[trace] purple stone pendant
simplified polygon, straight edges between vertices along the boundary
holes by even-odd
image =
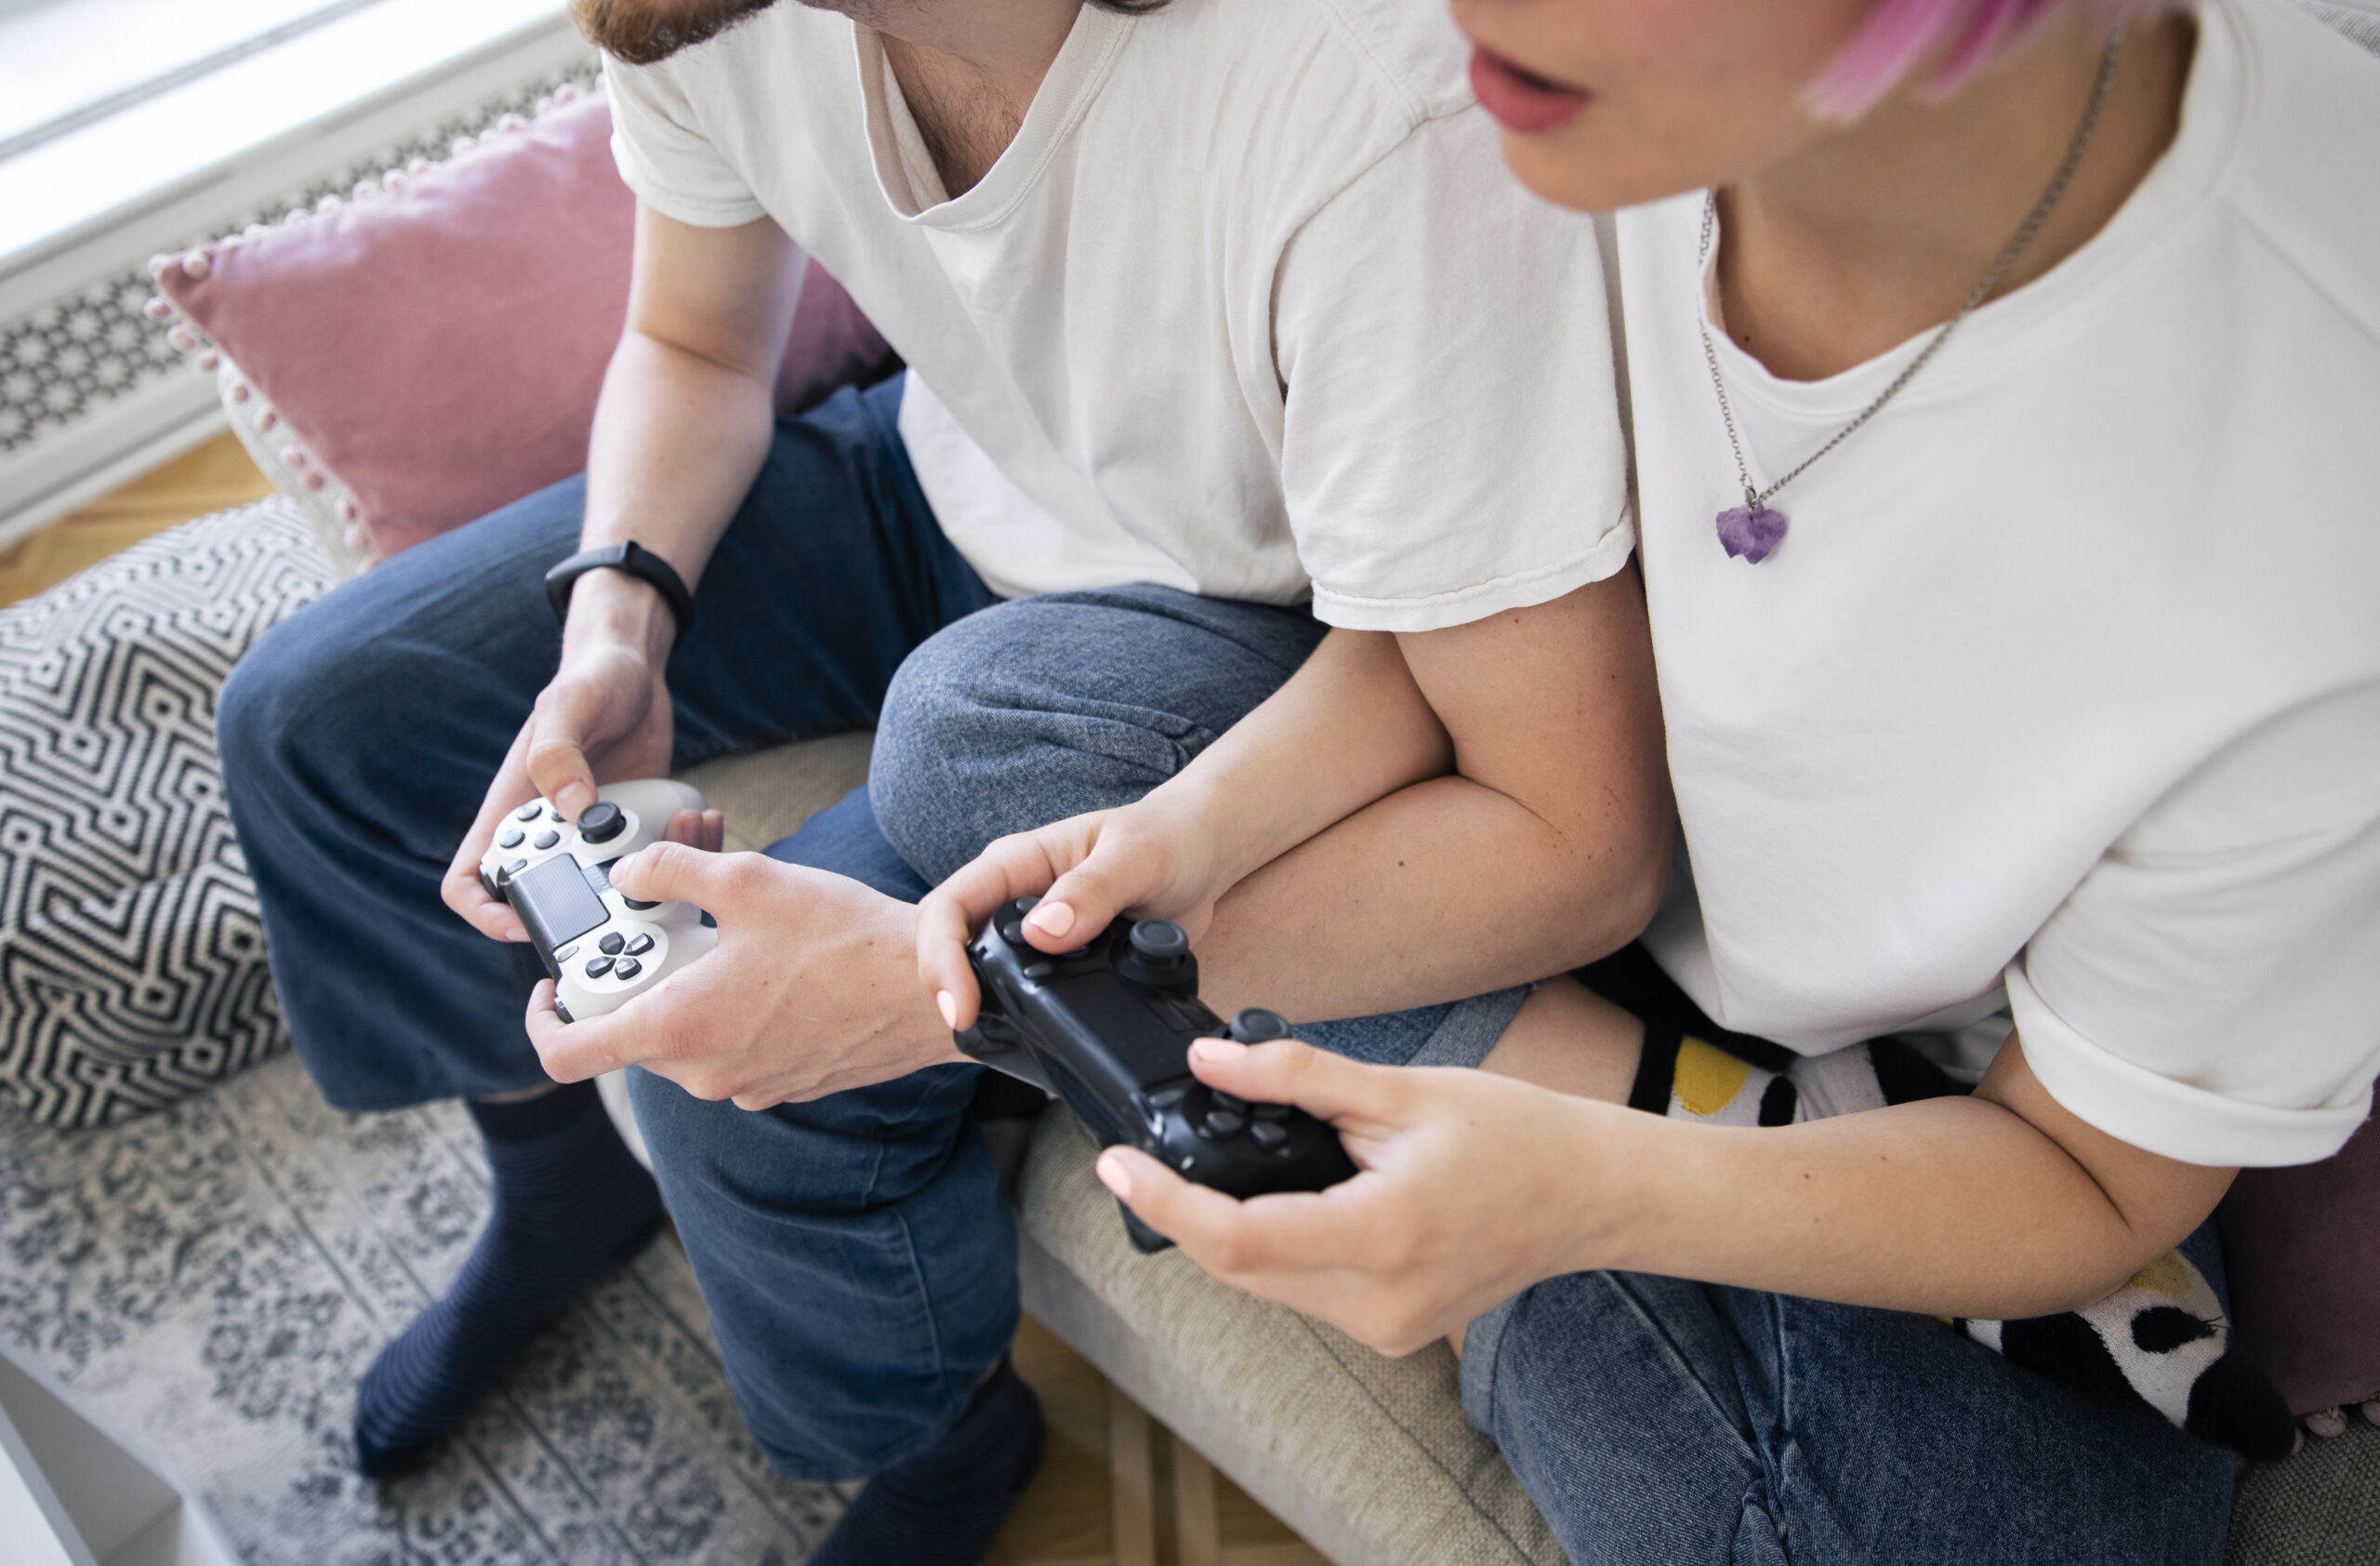
[[[1769,557],[1782,541],[1789,526],[1786,514],[1765,506],[1748,505],[1724,510],[1715,518],[1717,537],[1729,556],[1741,558],[1749,564],[1758,564]]]

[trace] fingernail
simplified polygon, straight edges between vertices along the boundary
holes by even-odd
[[[1095,1166],[1096,1172],[1103,1184],[1119,1200],[1129,1201],[1131,1193],[1131,1182],[1120,1158],[1111,1154],[1102,1156]]]
[[[1043,901],[1024,921],[1026,925],[1054,937],[1064,937],[1076,924],[1076,912],[1064,903]]]
[[[957,1032],[958,1028],[956,1002],[954,998],[948,991],[936,991],[935,1001],[945,1026]]]
[[[1218,1063],[1235,1060],[1248,1053],[1248,1046],[1238,1042],[1218,1038],[1204,1038],[1195,1041],[1190,1047],[1198,1059]]]

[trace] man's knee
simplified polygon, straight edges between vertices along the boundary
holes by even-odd
[[[870,797],[885,837],[928,882],[938,882],[969,861],[993,838],[1136,799],[1174,774],[1293,671],[1313,641],[1300,617],[1278,610],[1203,600],[1161,588],[1054,594],[999,604],[948,626],[913,652],[892,682],[879,721],[870,776]]]

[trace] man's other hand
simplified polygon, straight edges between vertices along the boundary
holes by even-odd
[[[551,982],[540,982],[526,1015],[527,1032],[549,1075],[559,1082],[577,1082],[632,1063],[676,1082],[694,1096],[757,1109],[891,1080],[925,1067],[965,1060],[915,980],[916,909],[848,878],[747,853],[711,854],[671,843],[648,848],[615,863],[611,883],[629,898],[689,903],[712,914],[720,937],[713,950],[609,1015],[564,1024],[555,1011]]]

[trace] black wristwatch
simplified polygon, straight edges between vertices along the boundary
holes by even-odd
[[[632,541],[585,551],[569,557],[549,569],[543,581],[557,621],[565,622],[575,579],[590,571],[603,568],[617,569],[654,587],[668,606],[676,623],[676,642],[681,642],[690,630],[694,614],[693,597],[682,579],[665,559]]]

